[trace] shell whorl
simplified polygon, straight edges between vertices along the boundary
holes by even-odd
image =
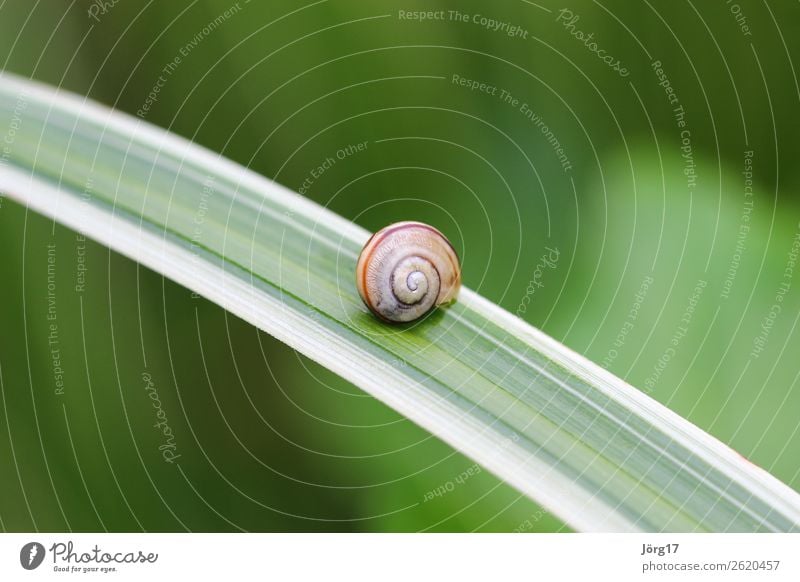
[[[435,307],[455,300],[461,286],[461,274],[458,256],[450,243],[440,231],[428,225],[417,222],[400,222],[388,226],[374,234],[366,244],[359,257],[356,270],[357,289],[364,303],[373,313],[385,320],[395,322],[408,322],[418,319]]]

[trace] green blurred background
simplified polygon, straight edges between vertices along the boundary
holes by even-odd
[[[176,132],[286,185],[370,229],[409,217],[436,224],[463,250],[464,283],[644,390],[795,488],[800,488],[799,277],[790,264],[800,226],[798,144],[800,91],[793,62],[800,53],[800,6],[796,2],[570,1],[445,2],[326,0],[315,2],[202,0],[191,2],[8,0],[0,4],[0,67],[89,97]],[[3,530],[92,531],[565,531],[558,519],[389,409],[271,338],[167,280],[6,200],[0,200],[0,331],[0,526]],[[56,278],[64,395],[56,395],[48,342],[47,247],[58,247]],[[144,374],[152,378],[175,438],[180,464],[164,462]],[[312,171],[343,147],[363,142],[367,148],[338,162],[302,188]],[[75,292],[77,257],[86,244],[86,288]],[[402,16],[416,10],[444,11],[442,20],[416,21]],[[480,16],[519,27],[515,35],[483,26]],[[559,249],[558,263],[536,271],[546,248]],[[598,58],[595,48],[621,62],[625,76]],[[488,85],[485,92],[454,82],[454,75]],[[161,75],[163,86],[147,111],[142,110]],[[658,61],[678,102],[670,103]],[[164,68],[181,54],[181,64],[165,75]],[[679,127],[675,107],[683,107],[685,127]]]

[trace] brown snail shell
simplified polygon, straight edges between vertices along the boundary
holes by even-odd
[[[423,316],[437,306],[455,301],[461,286],[461,271],[458,256],[447,238],[437,228],[418,222],[398,222],[384,228],[373,235],[362,250],[356,268],[356,282],[359,294],[367,307],[377,316],[390,322],[410,322]]]

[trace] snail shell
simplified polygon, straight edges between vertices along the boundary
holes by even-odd
[[[373,235],[362,250],[356,268],[356,281],[359,294],[367,307],[377,316],[390,322],[410,322],[423,316],[435,307],[455,300],[461,287],[461,272],[458,256],[447,238],[435,228],[419,222],[398,222],[384,228]]]

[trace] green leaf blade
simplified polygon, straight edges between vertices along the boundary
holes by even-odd
[[[4,73],[0,77],[0,127],[21,119],[12,146],[0,165],[0,190],[22,203],[104,244],[200,294],[336,372],[471,457],[578,529],[609,531],[800,531],[800,495],[650,398],[466,288],[457,303],[412,326],[390,326],[376,320],[362,306],[353,282],[356,257],[370,233],[345,219],[228,160],[137,119]]]

